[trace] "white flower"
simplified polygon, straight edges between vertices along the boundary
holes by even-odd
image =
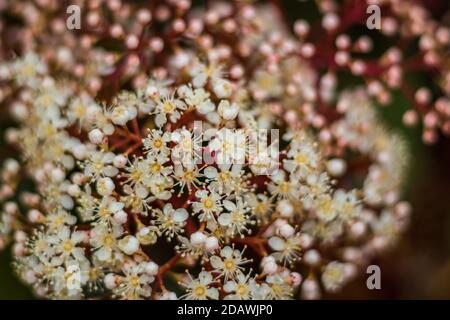
[[[156,219],[153,223],[158,227],[162,234],[164,234],[170,239],[175,235],[182,232],[183,228],[188,217],[188,213],[185,209],[181,208],[175,210],[172,205],[169,203],[164,206],[163,211],[156,209],[152,211]]]
[[[96,128],[92,130],[91,130],[88,135],[90,141],[95,144],[100,144],[103,142],[104,136],[103,132],[100,129]]]
[[[232,87],[230,82],[226,80],[222,79],[216,79],[218,80],[213,80],[213,90],[214,92],[218,98],[227,98],[231,95],[232,91]]]
[[[323,221],[328,222],[332,220],[337,216],[338,212],[335,204],[332,197],[328,194],[324,194],[324,195],[319,196],[319,198],[315,201],[314,206],[315,211],[319,219]]]
[[[242,165],[220,164],[219,163],[218,168],[211,166],[206,167],[204,170],[204,174],[208,179],[209,185],[209,189],[219,193],[229,195],[233,192],[239,193],[244,191],[246,186],[244,185],[242,177],[243,170],[242,169]]]
[[[144,89],[146,95],[150,97],[155,99],[161,96],[167,96],[169,93],[169,85],[174,81],[168,80],[166,80],[154,79],[153,78],[148,80],[147,84]]]
[[[261,194],[247,193],[244,197],[246,202],[251,209],[258,223],[265,223],[269,219],[269,215],[271,214],[273,209],[273,205],[271,199],[267,195]]]
[[[13,65],[13,70],[16,75],[18,83],[23,84],[30,85],[28,86],[34,87],[39,84],[39,80],[38,76],[42,75],[47,72],[47,68],[45,64],[40,60],[37,54],[30,52],[25,54],[24,58],[16,61]]]
[[[243,250],[242,252],[229,246],[223,247],[220,252],[220,256],[215,255],[210,258],[210,262],[213,268],[214,268],[214,272],[219,274],[219,276],[224,276],[225,280],[231,279],[235,279],[235,277],[243,271],[243,265],[251,261],[243,257]]]
[[[98,193],[103,196],[108,196],[112,194],[115,188],[115,185],[112,179],[108,177],[103,177],[105,178],[102,178],[97,181],[96,188]]]
[[[211,286],[213,283],[213,279],[212,274],[206,271],[201,271],[197,279],[192,278],[191,274],[188,274],[189,279],[181,284],[182,286],[186,288],[186,294],[180,297],[181,299],[192,300],[202,300],[213,299],[215,300],[219,298],[219,293],[217,289]]]
[[[53,122],[57,121],[61,116],[61,111],[62,107],[66,104],[68,93],[67,89],[55,86],[53,82],[48,83],[44,82],[38,94],[35,98],[34,104],[40,117],[43,119],[48,119]]]
[[[138,251],[140,247],[138,239],[136,237],[129,235],[127,235],[122,239],[118,242],[118,246],[122,251],[128,255],[132,255]]]
[[[226,120],[232,120],[236,118],[240,109],[236,103],[231,103],[227,100],[221,100],[218,106],[218,112],[220,116]]]
[[[172,132],[171,136],[171,140],[176,143],[175,147],[172,149],[171,160],[177,164],[181,163],[184,165],[193,165],[201,162],[202,152],[202,136],[195,129],[192,132],[183,128]]]
[[[118,169],[112,165],[115,155],[110,152],[97,152],[99,151],[91,153],[89,160],[86,160],[84,164],[84,174],[89,177],[91,177],[91,181],[95,181],[101,177],[112,177],[118,174]]]
[[[264,70],[258,70],[255,75],[253,80],[250,84],[250,89],[253,91],[254,95],[261,99],[280,96],[283,92],[282,78],[281,78],[280,74],[276,73],[270,73]]]
[[[245,164],[245,159],[247,148],[247,136],[244,130],[239,129],[235,130],[231,130],[227,128],[221,128],[216,134],[210,142],[208,146],[211,151],[215,152],[215,157],[216,163],[221,164]]]
[[[196,64],[190,68],[189,72],[192,78],[192,83],[194,87],[199,88],[204,87],[209,79],[210,79],[214,82],[222,79],[223,73],[222,69],[223,69],[222,65],[217,64],[214,62],[210,62],[209,66],[201,63]]]
[[[100,106],[96,105],[92,98],[87,94],[83,94],[70,101],[69,108],[67,111],[67,117],[70,123],[78,122],[80,126],[89,125],[93,119],[89,118],[89,111],[96,107],[100,110]]]
[[[167,147],[167,144],[170,140],[170,136],[171,136],[169,132],[164,132],[160,130],[153,129],[149,131],[147,137],[143,141],[144,149],[149,155],[155,157],[161,154],[161,155],[168,156],[171,150]]]
[[[213,191],[202,190],[198,190],[195,194],[199,201],[197,202],[193,202],[192,205],[193,210],[195,213],[199,213],[199,220],[203,221],[216,220],[215,214],[217,214],[223,210],[220,202],[221,196]]]
[[[145,273],[145,270],[142,264],[131,263],[127,263],[122,270],[123,270],[124,276],[120,278],[121,280],[119,285],[113,290],[115,294],[120,296],[125,299],[135,299],[146,298],[150,297],[152,291],[151,287],[151,283],[154,281],[154,277],[149,275]]]
[[[163,177],[159,177],[155,178],[151,181],[150,190],[153,195],[146,201],[151,202],[157,199],[163,200],[167,200],[171,198],[172,197],[172,193],[171,189],[173,186],[173,181],[171,178]]]
[[[102,262],[108,262],[113,259],[113,255],[118,249],[117,243],[118,239],[122,235],[123,229],[119,226],[114,226],[113,228],[109,228],[99,225],[91,230],[91,235],[90,242],[91,246],[95,249],[94,256]]]
[[[284,277],[278,274],[274,274],[276,275],[271,275],[266,277],[266,282],[268,285],[270,290],[267,293],[267,298],[271,300],[282,300],[291,299],[292,297],[293,290],[292,286],[288,283],[287,279],[289,279],[288,275]]]
[[[345,172],[347,168],[347,164],[346,164],[345,160],[338,158],[334,158],[327,161],[327,169],[330,174],[331,175],[335,177],[341,177]]]
[[[305,208],[310,209],[313,207],[314,203],[319,196],[326,194],[328,194],[330,187],[330,183],[328,175],[325,173],[319,174],[321,175],[315,174],[309,174],[306,180],[306,184],[301,184],[300,191],[303,196],[303,204]]]
[[[354,190],[347,192],[341,189],[337,189],[333,195],[333,199],[334,205],[338,213],[338,217],[343,220],[347,221],[352,218],[357,217],[361,214],[361,210],[360,202],[356,194],[356,190]]]
[[[171,122],[174,123],[182,116],[179,110],[186,110],[186,104],[182,101],[173,97],[173,95],[171,96],[166,96],[158,100],[155,109],[156,110],[152,113],[156,113],[155,122],[158,127],[162,127],[167,121],[167,116]]]
[[[145,186],[145,182],[147,178],[148,163],[144,161],[139,158],[135,158],[133,161],[129,163],[127,167],[125,167],[125,171],[124,176],[127,178],[124,183],[128,183],[130,187],[134,187],[134,191],[138,196],[142,198],[146,198],[148,194],[147,188]]]
[[[127,106],[120,104],[122,105],[115,106],[111,114],[111,120],[114,124],[123,126],[129,121],[136,117],[137,112],[135,108],[131,106]]]
[[[65,225],[69,225],[67,226],[73,225],[76,223],[77,219],[76,217],[63,210],[60,210],[55,213],[51,213],[46,216],[45,221],[45,225],[48,227],[49,231],[58,231],[62,227]]]
[[[321,279],[325,289],[330,292],[335,292],[343,287],[349,278],[349,272],[348,264],[342,263],[334,261],[328,264],[327,264],[322,274]]]
[[[56,236],[57,237],[55,245],[56,247],[56,252],[61,254],[64,259],[68,259],[71,256],[78,260],[82,260],[86,259],[83,248],[76,246],[84,239],[84,233],[75,231],[71,233],[70,228],[68,227],[64,227],[59,230]]]
[[[223,287],[225,292],[229,294],[223,299],[228,300],[251,300],[253,297],[253,293],[256,288],[256,283],[254,279],[250,277],[250,273],[246,275],[242,273],[238,273],[235,280],[230,280],[226,282]]]
[[[313,171],[317,169],[319,161],[319,156],[313,144],[308,141],[302,141],[297,145],[293,142],[291,142],[291,148],[287,155],[287,159],[283,160],[283,165],[286,170],[292,174],[296,174],[300,177],[304,178]]]
[[[229,212],[221,213],[217,220],[219,224],[227,229],[227,235],[232,237],[236,235],[241,235],[249,230],[247,226],[251,221],[249,215],[250,208],[246,206],[242,198],[237,198],[236,203],[226,200],[223,201],[223,207]]]
[[[183,192],[185,186],[187,186],[189,192],[191,192],[192,187],[197,188],[203,183],[198,179],[204,176],[203,175],[195,164],[190,165],[185,165],[187,166],[179,165],[175,165],[174,170],[174,179],[179,181],[174,184],[174,186],[180,185],[180,189],[179,193]]]
[[[286,239],[276,236],[271,237],[268,241],[269,247],[277,252],[272,254],[276,260],[286,263],[291,263],[296,260],[298,260],[300,256],[301,244],[301,238],[297,235],[292,235]]]
[[[150,187],[154,185],[157,180],[167,177],[172,174],[173,170],[172,166],[167,165],[169,159],[162,155],[155,157],[149,156],[142,162],[143,168],[143,172],[144,176],[142,181],[146,186]]]
[[[207,238],[207,237],[203,232],[199,231],[192,233],[190,237],[190,242],[193,246],[198,247],[199,247],[203,246]]]
[[[298,180],[286,180],[286,173],[281,170],[276,171],[271,177],[272,182],[268,184],[268,189],[270,193],[280,199],[298,200],[300,195],[299,190],[300,186],[299,185]]]
[[[210,113],[214,113],[215,109],[215,105],[209,98],[210,94],[202,88],[197,89],[193,89],[189,86],[183,85],[178,89],[178,93],[184,100],[189,107],[195,107],[199,113],[207,116],[208,117]]]
[[[264,175],[269,176],[275,173],[279,170],[278,152],[275,147],[269,147],[264,150],[255,151],[250,148],[249,157],[249,162],[251,171],[256,175]],[[252,148],[252,145],[249,147]]]

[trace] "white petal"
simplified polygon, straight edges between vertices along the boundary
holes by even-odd
[[[231,215],[227,213],[226,213],[219,215],[218,220],[219,224],[223,226],[227,226],[231,224]]]
[[[233,253],[233,249],[229,246],[224,247],[221,251],[221,255],[224,257],[229,258],[231,257]]]
[[[206,285],[210,284],[212,281],[212,276],[209,272],[205,271],[201,271],[199,275],[199,280],[201,284]]]
[[[224,200],[223,202],[223,206],[229,211],[230,211],[230,212],[235,210],[236,209],[236,205],[232,202],[228,200]]]
[[[106,261],[110,259],[111,257],[112,251],[110,248],[106,247],[102,247],[102,248],[95,252],[95,254],[101,262],[102,261]]]
[[[237,285],[235,281],[227,281],[223,287],[224,291],[228,293],[235,291]]]
[[[205,176],[210,179],[216,178],[218,174],[218,172],[216,168],[211,166],[209,166],[205,168],[204,171]]]
[[[123,209],[124,207],[124,203],[120,202],[117,202],[115,201],[110,204],[109,209],[114,213],[118,211]]]
[[[198,88],[203,87],[206,83],[207,79],[207,75],[204,73],[200,73],[194,77],[192,81],[194,87]]]
[[[76,231],[75,233],[74,231],[71,237],[71,240],[76,243],[78,243],[82,241],[84,239],[85,233],[81,231]]]
[[[279,251],[283,250],[285,246],[285,242],[282,238],[275,236],[273,237],[271,237],[268,241],[269,246],[274,250]]]
[[[184,221],[188,218],[188,214],[187,210],[181,208],[176,210],[175,211],[173,215],[173,219],[174,221],[179,223]]]
[[[215,288],[210,288],[208,289],[207,290],[207,296],[211,298],[212,299],[213,299],[217,300],[219,296],[219,293],[217,289]]]
[[[112,177],[117,175],[119,171],[118,170],[116,167],[111,166],[107,166],[104,170],[104,174],[109,177]]]
[[[159,114],[155,117],[155,124],[159,127],[161,127],[167,122],[166,115],[161,113]]]
[[[72,250],[73,257],[74,256],[77,260],[81,260],[86,259],[83,248],[77,247]]]
[[[210,262],[213,268],[217,269],[221,269],[223,266],[223,261],[217,256],[213,256],[210,258]]]
[[[147,189],[143,186],[139,184],[135,186],[135,190],[136,194],[139,198],[144,199],[148,196],[149,193]]]

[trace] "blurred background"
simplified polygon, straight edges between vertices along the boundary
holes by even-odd
[[[450,140],[443,137],[434,146],[425,146],[421,141],[421,128],[408,129],[403,126],[401,121],[404,111],[408,109],[408,100],[399,92],[394,92],[391,106],[377,108],[388,126],[401,133],[409,144],[411,159],[406,180],[404,184],[404,199],[409,200],[414,208],[409,228],[395,248],[373,262],[381,267],[381,290],[368,290],[366,286],[367,274],[362,274],[338,294],[325,296],[332,299],[450,299]],[[33,297],[30,291],[16,279],[12,272],[10,249],[0,252],[0,299],[29,299]],[[300,17],[312,21],[319,17],[313,1],[305,0],[285,0],[279,2],[291,23]],[[436,18],[450,25],[450,5],[448,0],[422,0]],[[3,137],[4,130],[11,125],[5,116],[6,110],[0,108],[0,137]],[[5,148],[4,142],[0,140],[0,161],[15,152]],[[382,50],[386,44],[378,42],[376,31],[367,34],[373,38],[376,50]],[[358,35],[369,30],[362,27],[350,31],[351,34]],[[357,80],[350,78],[344,78],[348,86],[358,85]],[[419,76],[411,78],[411,81],[430,81]]]

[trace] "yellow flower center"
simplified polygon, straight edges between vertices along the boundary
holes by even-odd
[[[257,204],[255,209],[256,213],[260,214],[264,214],[267,210],[267,205],[264,203],[260,203],[258,204]]]
[[[42,97],[41,95],[41,105],[45,108],[49,107],[52,103],[53,100],[52,99],[50,95],[46,94],[45,93]]]
[[[230,173],[228,172],[221,172],[219,175],[220,180],[225,181],[227,181],[230,177]]]
[[[301,154],[297,154],[294,159],[295,161],[298,165],[303,164],[307,164],[308,162],[307,156],[306,158],[305,156]]]
[[[141,170],[136,170],[130,175],[132,179],[132,180],[137,181],[141,181],[142,175],[142,174]]]
[[[247,295],[249,290],[248,289],[246,285],[244,284],[239,284],[237,288],[237,293],[241,296],[245,296]]]
[[[322,211],[323,211],[327,213],[330,213],[332,210],[333,209],[332,202],[331,200],[325,200],[320,203],[321,212]]]
[[[89,278],[92,280],[94,280],[98,278],[98,273],[97,269],[93,268],[91,270],[90,268],[89,274]]]
[[[109,216],[109,211],[107,207],[101,207],[99,210],[98,214],[100,215],[98,216],[105,217]]]
[[[163,109],[164,113],[172,113],[175,108],[176,107],[172,104],[174,103],[169,102],[165,102],[163,106]]]
[[[75,107],[75,112],[78,117],[84,117],[86,114],[86,107],[82,104],[80,104]]]
[[[280,191],[284,194],[285,194],[289,193],[290,189],[290,183],[288,182],[282,182],[280,185]]]
[[[72,245],[71,241],[66,241],[63,245],[63,247],[64,251],[69,252],[73,249],[73,243]]]
[[[191,181],[192,179],[193,181],[194,175],[192,171],[188,171],[184,174],[185,180]]]
[[[98,163],[94,163],[93,167],[98,171],[102,170],[104,166],[105,165],[101,162],[96,162]]]
[[[29,63],[25,63],[27,64],[22,65],[20,69],[20,73],[24,76],[29,77],[33,77],[35,74],[35,69],[33,65]]]
[[[233,260],[228,259],[228,260],[225,261],[224,266],[226,270],[230,271],[235,269],[235,264]]]
[[[210,209],[214,206],[214,202],[209,198],[206,198],[203,202],[203,204],[206,209]]]
[[[110,235],[106,235],[103,240],[103,241],[106,246],[110,246],[112,245],[114,241],[112,236]]]
[[[139,287],[140,281],[139,282],[139,277],[135,276],[133,276],[130,278],[130,282],[131,286],[136,287],[134,288]]]
[[[44,271],[44,273],[48,274],[52,273],[53,269],[53,267],[51,266],[45,266]]]
[[[206,291],[206,288],[203,286],[197,286],[194,291],[194,293],[197,297],[201,297],[205,295]]]
[[[151,165],[151,171],[154,173],[160,172],[161,168],[161,165],[159,163],[155,163]]]
[[[160,139],[156,139],[154,142],[154,144],[153,144],[155,148],[159,148],[158,149],[162,147],[163,143],[164,142]]]

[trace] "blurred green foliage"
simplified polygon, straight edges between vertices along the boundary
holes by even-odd
[[[7,250],[0,252],[0,299],[28,299],[33,298],[28,288],[18,281],[14,275],[11,267],[11,263],[12,259],[10,250]]]

